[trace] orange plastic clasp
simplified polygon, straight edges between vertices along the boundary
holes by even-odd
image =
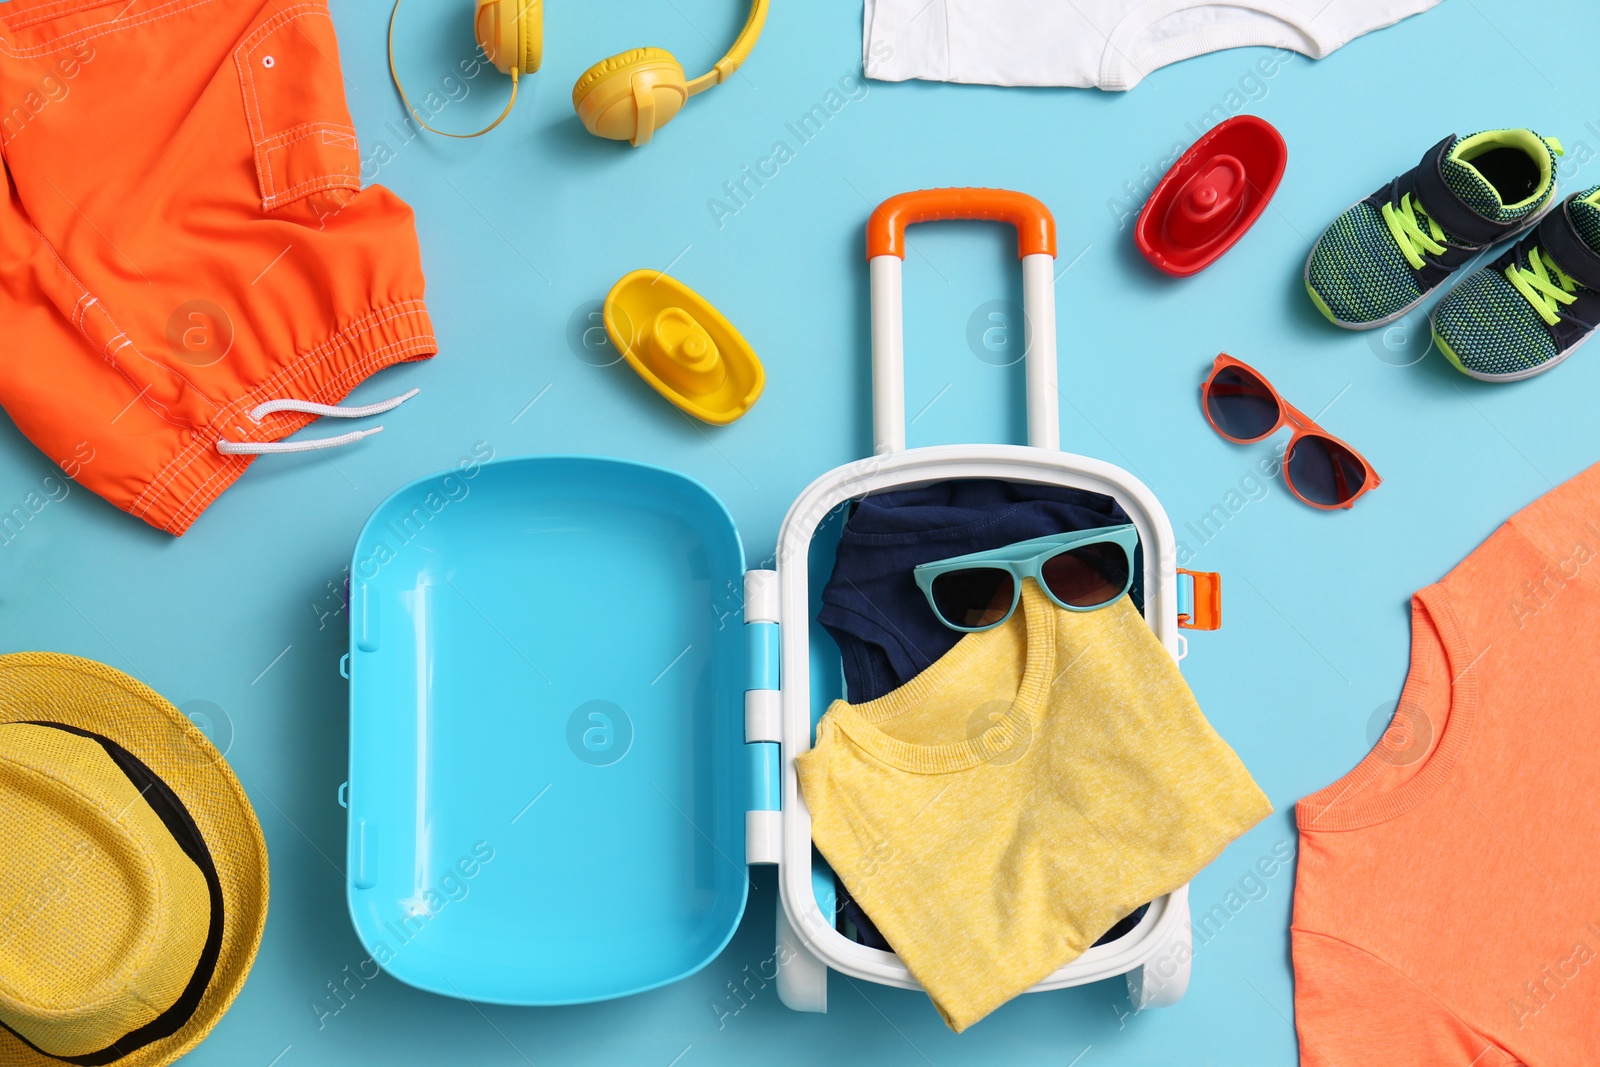
[[[1210,631],[1219,629],[1222,621],[1221,608],[1221,575],[1214,572],[1197,572],[1179,568],[1177,572],[1180,577],[1178,624],[1181,629]],[[1185,576],[1191,580],[1192,590],[1189,596],[1185,597],[1181,578]]]

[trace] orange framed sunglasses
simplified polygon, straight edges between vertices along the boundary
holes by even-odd
[[[1327,433],[1316,422],[1287,402],[1259,372],[1229,355],[1219,354],[1201,390],[1203,411],[1215,432],[1234,443],[1249,444],[1263,440],[1287,425],[1294,431],[1282,458],[1285,483],[1296,498],[1313,507],[1326,510],[1352,507],[1356,500],[1382,483],[1380,478],[1367,460],[1343,441]]]

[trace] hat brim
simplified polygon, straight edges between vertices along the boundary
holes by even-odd
[[[187,807],[213,858],[222,890],[224,919],[221,948],[215,971],[191,1018],[175,1032],[112,1062],[111,1067],[163,1067],[191,1051],[212,1029],[240,991],[255,959],[265,924],[269,892],[268,858],[262,830],[240,781],[210,740],[165,698],[132,677],[96,661],[55,653],[0,654],[0,723],[46,720],[108,737],[132,753],[165,782]],[[0,1028],[0,1062],[26,1067],[60,1067],[63,1061],[40,1053]]]

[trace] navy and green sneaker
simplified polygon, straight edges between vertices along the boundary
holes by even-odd
[[[1315,305],[1332,322],[1347,329],[1370,329],[1391,323],[1413,309],[1454,273],[1487,248],[1531,229],[1556,201],[1556,157],[1563,152],[1559,142],[1524,128],[1481,132],[1465,138],[1447,137],[1429,150],[1417,166],[1343,213],[1317,240],[1305,267],[1305,285]]]
[[[1548,371],[1573,353],[1600,324],[1600,185],[1574,195],[1494,263],[1468,277],[1442,300],[1432,315],[1435,342],[1453,365],[1472,377],[1488,381],[1513,381]]]

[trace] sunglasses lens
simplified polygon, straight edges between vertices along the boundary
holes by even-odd
[[[1279,404],[1271,389],[1256,375],[1240,367],[1228,366],[1217,372],[1211,379],[1205,394],[1207,409],[1213,423],[1223,434],[1240,441],[1254,441],[1267,435],[1278,423],[1280,416]]]
[[[936,577],[931,586],[933,603],[939,615],[946,624],[959,628],[973,629],[992,626],[1003,620],[1011,609],[1015,593],[1014,579],[1009,571],[997,568],[975,567],[943,573]]]
[[[1119,597],[1129,582],[1129,556],[1120,545],[1108,541],[1076,547],[1052,557],[1040,569],[1048,591],[1061,602],[1073,607],[1088,608],[1103,606]]]
[[[1326,437],[1307,435],[1296,441],[1286,461],[1286,477],[1299,494],[1314,504],[1336,506],[1349,502],[1362,490],[1366,479],[1366,468],[1362,461],[1346,447]]]

